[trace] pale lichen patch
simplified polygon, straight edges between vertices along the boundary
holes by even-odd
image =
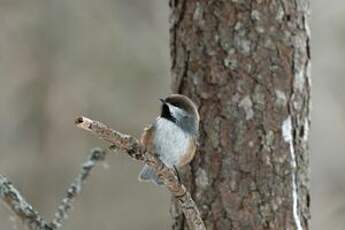
[[[275,104],[279,106],[283,107],[285,106],[287,102],[287,98],[284,92],[280,90],[276,89],[275,91],[276,97]]]
[[[232,59],[232,58],[228,56],[228,58],[227,56],[224,60],[224,66],[232,70],[236,69],[237,67],[238,69],[238,63],[237,59]]]
[[[241,108],[245,111],[246,119],[247,120],[249,120],[253,118],[254,114],[253,108],[253,104],[249,96],[244,97],[240,102],[239,105],[240,109]]]
[[[253,96],[253,100],[257,109],[262,110],[265,108],[265,91],[263,87],[261,85],[257,84],[255,87]]]
[[[275,19],[279,22],[281,22],[284,16],[284,11],[282,7],[283,6],[279,6],[277,11]]]
[[[291,115],[290,117],[289,115],[287,119],[283,121],[282,128],[282,133],[284,141],[288,143],[289,144],[290,154],[291,159],[290,159],[292,171],[292,189],[293,209],[293,216],[296,226],[297,230],[303,230],[299,215],[298,214],[298,198],[297,187],[296,174],[297,164],[296,160],[295,151],[293,140],[293,131]]]
[[[301,67],[298,72],[295,76],[294,81],[294,87],[300,91],[301,92],[303,91],[305,83],[305,72],[303,67]]]
[[[256,26],[255,28],[258,33],[264,33],[265,31],[265,29],[261,26]]]
[[[274,45],[272,39],[268,37],[265,41],[264,43],[264,47],[267,48],[273,49],[274,47]]]
[[[205,20],[203,18],[203,9],[200,4],[201,3],[197,2],[196,5],[193,16],[193,20],[197,21],[200,26],[203,26],[205,24]]]
[[[244,54],[249,54],[251,49],[251,41],[244,38],[245,37],[240,37],[238,36],[236,37],[235,38],[235,44],[240,52]]]
[[[241,29],[242,28],[242,24],[239,20],[235,25],[235,30],[237,31]]]
[[[194,74],[191,76],[192,80],[192,81],[195,86],[199,84],[201,80],[201,78],[196,74]]]
[[[254,10],[251,12],[251,16],[252,20],[259,21],[260,19],[260,12],[258,10]]]
[[[197,172],[196,173],[196,182],[198,186],[202,188],[206,188],[209,184],[209,182],[207,174],[205,170],[201,168],[198,168]]]
[[[240,95],[241,94],[237,93],[232,97],[232,102],[234,103],[238,103],[240,99]]]
[[[273,144],[274,142],[274,132],[271,130],[269,130],[266,135],[265,138],[264,148],[267,150],[269,150]]]
[[[272,165],[270,157],[266,154],[263,159],[264,159],[264,163],[267,165],[271,166]]]
[[[308,20],[303,21],[306,22],[304,24],[306,31],[307,36],[310,38],[311,34],[311,30],[309,25]]]
[[[282,131],[283,137],[285,142],[289,143],[293,140],[292,133],[292,123],[290,115],[286,120],[284,120],[282,127]]]

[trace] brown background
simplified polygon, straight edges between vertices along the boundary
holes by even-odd
[[[80,163],[85,159],[90,148],[106,144],[73,126],[73,118],[80,114],[101,120],[118,129],[139,136],[144,126],[151,122],[158,112],[158,98],[169,94],[168,2],[159,0],[98,0],[0,0],[0,172],[9,177],[33,205],[47,218],[51,217],[66,188],[78,171]],[[340,0],[333,1],[313,0],[312,4],[313,108],[313,122],[311,143],[312,151],[312,229],[345,229],[345,169],[344,141],[345,133],[345,64],[345,2]],[[107,159],[107,165],[97,167],[77,201],[64,229],[170,229],[170,222],[168,210],[170,200],[167,191],[148,184],[138,183],[136,179],[141,165],[120,154],[110,154]],[[23,229],[22,225],[14,219],[6,208],[0,203],[0,229]]]

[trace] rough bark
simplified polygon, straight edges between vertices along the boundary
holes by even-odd
[[[207,229],[308,229],[310,216],[308,132],[310,124],[310,34],[308,24],[310,2],[306,0],[282,0],[278,1],[262,0],[198,0],[170,0],[170,23],[172,88],[174,92],[185,94],[198,104],[201,120],[200,146],[196,157],[183,177],[183,181],[187,186],[199,208]],[[174,219],[173,229],[189,229],[182,214],[173,202],[171,211]]]

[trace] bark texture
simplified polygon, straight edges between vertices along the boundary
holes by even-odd
[[[198,104],[201,117],[200,144],[197,156],[182,177],[199,208],[207,229],[227,230],[232,229],[308,229],[310,216],[308,131],[310,124],[310,36],[308,21],[310,4],[309,0],[281,0],[277,1],[265,0],[170,0],[170,23],[172,87],[174,92],[185,94]],[[173,202],[171,212],[174,219],[173,229],[189,229],[181,212]]]

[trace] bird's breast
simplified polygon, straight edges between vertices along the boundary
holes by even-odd
[[[155,133],[153,142],[155,151],[157,153],[164,164],[171,168],[171,167],[179,165],[180,161],[185,158],[185,154],[190,147],[191,139],[190,134],[186,133],[179,127],[172,122],[167,120],[163,118],[157,118],[155,125]]]

